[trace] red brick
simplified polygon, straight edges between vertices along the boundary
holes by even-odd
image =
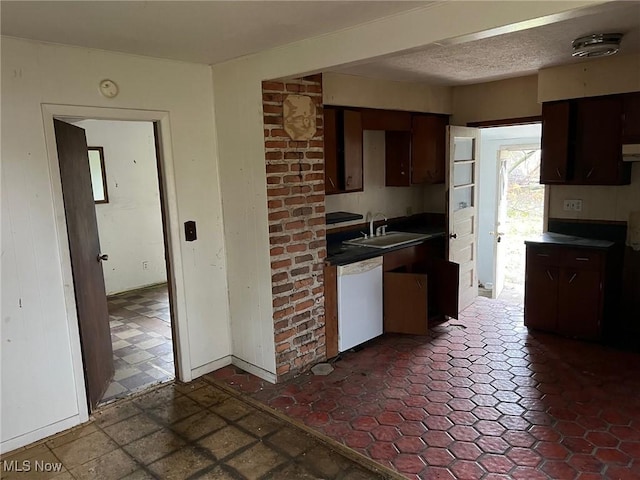
[[[284,173],[288,171],[289,167],[287,164],[283,163],[278,163],[280,164],[267,164],[266,167],[266,172],[267,174],[272,173]]]
[[[283,211],[278,211],[269,213],[268,216],[268,220],[270,221],[274,221],[283,219],[291,217],[288,211],[282,210]]]
[[[282,160],[283,158],[283,153],[279,151],[273,151],[269,152],[265,152],[265,159],[268,160]]]
[[[285,205],[298,205],[306,203],[306,198],[302,196],[298,196],[294,197],[289,197],[285,198]]]
[[[308,151],[305,153],[305,157],[309,159],[323,159],[324,157],[324,152]]]
[[[292,140],[288,142],[288,148],[299,149],[307,149],[308,145],[307,141],[296,141]]]
[[[283,201],[281,200],[268,200],[268,208],[271,209],[281,208],[283,205]]]
[[[306,290],[302,290],[304,291],[300,291],[293,293],[290,297],[290,301],[294,302],[302,299],[308,296],[310,291]]]
[[[275,256],[283,254],[285,250],[284,251],[284,247],[274,247],[270,249],[270,256]]]
[[[285,196],[289,194],[290,192],[290,188],[288,187],[272,187],[267,189],[267,195],[270,196]]]
[[[287,160],[300,160],[304,158],[304,153],[302,152],[294,152],[286,151],[288,152],[284,152],[284,159]]]
[[[288,184],[293,183],[301,183],[303,179],[301,175],[286,175],[283,177],[283,181]]]
[[[277,320],[285,317],[291,315],[294,311],[293,307],[288,307],[283,309],[275,311],[273,315],[274,320]]]
[[[313,238],[313,234],[309,231],[298,233],[292,236],[292,240],[295,241],[309,240]]]
[[[271,149],[286,148],[286,146],[287,142],[283,140],[278,140],[276,141],[272,140],[268,140],[266,141],[265,142],[265,147]]]
[[[306,251],[308,249],[307,245],[303,244],[293,244],[295,245],[290,245],[286,246],[286,251],[289,253],[294,253]]]
[[[307,198],[307,203],[323,203],[325,200],[325,195],[323,194],[318,194],[314,195],[309,195]]]
[[[263,93],[263,102],[282,102],[284,96],[280,93]]]
[[[286,280],[289,278],[289,274],[286,272],[282,272],[280,273],[279,273],[272,275],[272,282],[275,283]]]
[[[304,175],[304,181],[316,181],[320,180],[324,181],[324,174],[320,173],[309,173]]]
[[[286,86],[286,90],[289,92],[305,92],[307,88],[303,86],[298,84],[292,83],[287,83]]]
[[[313,284],[313,279],[309,278],[304,279],[298,280],[294,282],[294,288],[297,289],[304,287],[309,286]]]
[[[286,351],[290,349],[291,347],[291,346],[290,342],[287,342],[279,344],[276,347],[276,353],[278,353]]]
[[[289,283],[287,284],[275,286],[272,287],[272,293],[275,295],[293,290],[293,283]]]
[[[282,260],[276,261],[271,263],[271,268],[274,269],[284,268],[288,267],[292,265],[292,263],[291,259],[284,259],[286,260]]]
[[[270,132],[270,136],[273,137],[283,137],[287,138],[289,137],[287,131],[282,128],[271,128]]]
[[[282,225],[277,224],[273,224],[269,226],[269,233],[271,234],[275,233],[279,233],[283,232],[283,229]]]
[[[280,105],[270,105],[266,104],[264,105],[263,106],[263,112],[265,113],[282,115],[283,111],[283,107]]]
[[[280,184],[282,180],[282,178],[278,176],[268,176],[267,179],[267,184],[269,185]]]
[[[262,88],[263,90],[276,91],[283,91],[285,90],[285,86],[283,82],[266,81],[262,81]]]
[[[306,309],[310,308],[314,305],[314,301],[310,299],[303,302],[297,304],[294,308],[296,312],[299,312]]]
[[[288,230],[296,230],[305,227],[305,222],[302,220],[298,220],[293,222],[289,222],[285,224],[285,229]]]
[[[266,125],[282,125],[283,121],[281,116],[277,115],[277,116],[268,115],[264,115],[263,118],[263,123]]]
[[[311,165],[308,163],[296,163],[291,165],[290,166],[290,170],[296,172],[303,171],[307,171],[311,170]]]
[[[307,219],[307,223],[309,226],[318,225],[325,225],[326,221],[324,217],[315,217],[317,218],[313,218]]]
[[[285,244],[290,243],[291,239],[290,235],[283,235],[281,236],[272,236],[270,239],[270,244],[272,245]]]
[[[295,186],[291,187],[291,194],[303,194],[310,193],[312,190],[311,186],[307,185],[303,185],[301,186]]]

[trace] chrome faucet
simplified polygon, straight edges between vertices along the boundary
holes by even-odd
[[[383,217],[386,222],[387,218],[383,213],[380,212],[373,214],[370,215],[369,236],[371,238],[372,238],[379,235],[384,234],[384,227],[386,227],[386,225],[378,228],[378,229],[375,233],[374,230],[374,221],[376,217],[381,216]]]

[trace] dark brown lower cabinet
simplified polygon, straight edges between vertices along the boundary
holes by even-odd
[[[444,316],[458,319],[459,265],[431,255],[437,250],[433,243],[425,242],[424,244],[384,254],[383,264],[384,276],[383,282],[384,294],[384,332],[424,335],[428,332],[428,320]]]
[[[398,271],[384,272],[384,331],[389,332],[422,335],[428,334],[428,302],[427,275],[423,273],[410,273]]]
[[[560,334],[571,337],[589,340],[597,340],[601,338],[605,302],[607,267],[607,250],[599,250],[551,245],[527,244],[524,322],[527,327]]]

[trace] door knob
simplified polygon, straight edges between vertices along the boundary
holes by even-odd
[[[457,238],[457,234],[455,233],[451,234],[449,234],[449,237],[453,239],[456,239]]]
[[[97,257],[97,261],[99,262],[104,261],[108,261],[108,254],[99,254]]]

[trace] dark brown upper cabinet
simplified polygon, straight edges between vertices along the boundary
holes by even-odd
[[[623,95],[623,123],[622,142],[627,144],[632,143],[640,143],[640,92]]]
[[[362,115],[359,110],[336,107],[324,107],[325,176],[325,194],[344,193],[363,190],[363,155],[362,151],[363,141]]]
[[[566,183],[569,178],[570,164],[573,160],[573,147],[572,138],[575,136],[573,132],[575,121],[575,110],[570,100],[550,103],[543,103],[542,110],[541,167],[541,183]]]
[[[373,109],[362,109],[362,121],[364,130],[404,131],[410,131],[412,127],[412,112],[391,110]]]
[[[441,115],[421,115],[415,114],[412,119],[412,133],[411,156],[412,165],[411,178],[411,184],[436,184],[445,182],[446,127],[448,123],[448,117]]]
[[[386,186],[409,186],[415,184],[429,184],[444,183],[445,177],[446,127],[448,123],[448,117],[444,115],[426,114],[413,114],[411,121],[411,131],[387,131],[385,135],[386,143],[385,147],[386,159]]]
[[[623,106],[623,96],[619,95],[583,98],[543,104],[542,115],[543,119],[542,130],[541,183],[550,184],[554,183],[582,185],[621,185],[630,183],[630,164],[622,162]]]

